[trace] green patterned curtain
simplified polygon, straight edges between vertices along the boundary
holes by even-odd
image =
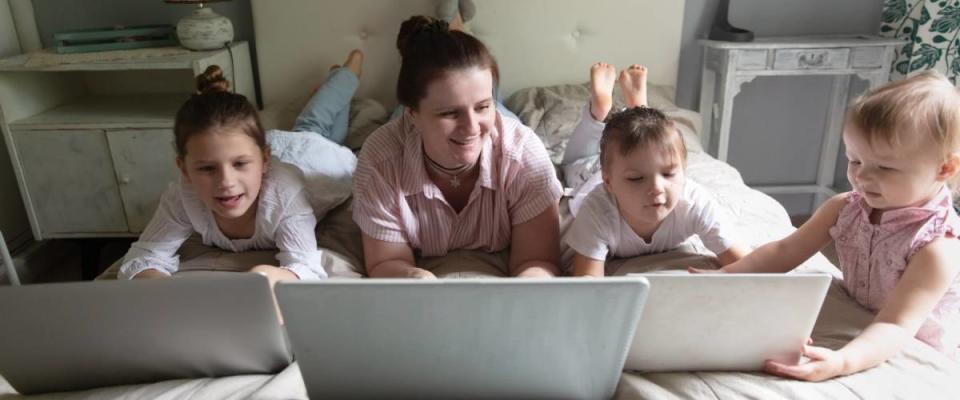
[[[956,84],[956,79],[960,72],[960,21],[960,1],[950,0],[940,1],[918,0],[884,0],[883,20],[880,31],[883,36],[899,38],[911,41],[895,54],[890,76],[892,80],[897,80],[915,71],[935,69],[940,71]]]

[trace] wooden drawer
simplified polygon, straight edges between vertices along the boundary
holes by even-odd
[[[741,50],[737,52],[737,68],[741,70],[762,70],[767,69],[767,50],[755,50],[751,49],[749,50]]]
[[[886,49],[882,47],[865,47],[861,48],[854,48],[851,63],[853,68],[859,68],[882,67],[885,63],[885,55]]]
[[[774,70],[820,70],[843,69],[847,68],[849,64],[850,52],[850,48],[830,48],[826,49],[783,49],[775,51],[774,62]]]

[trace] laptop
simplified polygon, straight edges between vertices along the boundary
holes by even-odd
[[[212,377],[242,374],[265,374],[277,372],[289,365],[291,359],[272,299],[267,279],[261,275],[232,273],[198,277],[126,281],[105,281],[44,284],[0,288],[0,374],[21,394],[30,394],[77,390],[116,385],[153,382],[170,379]]]
[[[648,289],[644,278],[623,277],[596,280],[568,278],[546,279],[395,280],[375,279],[280,283],[277,288],[278,299],[295,355],[310,398],[494,398],[607,399],[613,397]]]
[[[760,371],[767,359],[787,364],[796,364],[800,361],[802,347],[810,336],[832,278],[824,274],[670,274],[647,273],[630,275],[646,277],[651,286],[646,306],[635,333],[624,369],[649,372],[660,371]]]

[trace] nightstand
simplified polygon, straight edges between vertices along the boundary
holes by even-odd
[[[177,179],[172,129],[176,111],[194,90],[194,77],[210,65],[220,65],[235,91],[255,101],[248,43],[238,41],[227,48],[211,51],[195,52],[177,48],[148,49],[106,54],[66,55],[60,60],[56,54],[24,55],[0,59],[0,128],[7,145],[35,239],[66,238],[126,237],[139,235],[149,221],[167,184]]]
[[[769,194],[815,193],[815,207],[837,192],[833,188],[845,110],[848,104],[851,76],[857,76],[867,81],[870,90],[889,81],[889,71],[896,47],[906,43],[902,40],[863,35],[843,36],[768,37],[742,43],[701,40],[704,51],[700,100],[700,109],[703,119],[702,143],[705,149],[721,161],[728,161],[731,120],[734,100],[742,85],[760,76],[834,75],[833,84],[827,99],[830,112],[826,121],[816,182],[812,184],[758,186],[754,188]]]

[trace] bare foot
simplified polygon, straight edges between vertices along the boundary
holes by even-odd
[[[344,61],[343,66],[349,69],[359,78],[361,75],[362,70],[362,66],[364,55],[362,51],[358,49],[353,49],[349,54],[346,60]]]
[[[454,31],[458,31],[465,32],[465,26],[464,21],[460,13],[458,12],[449,23],[449,30]]]
[[[647,93],[647,68],[641,65],[633,64],[628,69],[621,71],[619,78],[620,84],[622,90],[625,103],[629,107],[648,106]]]
[[[591,66],[591,114],[594,119],[598,121],[604,121],[612,108],[613,100],[612,96],[614,85],[616,81],[616,73],[615,68],[611,65],[603,62],[599,62]]]

